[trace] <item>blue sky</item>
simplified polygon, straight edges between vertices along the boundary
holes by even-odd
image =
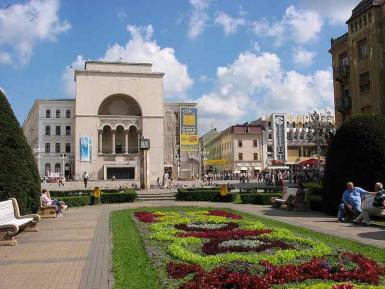
[[[260,0],[256,1],[194,0],[133,1],[113,0],[108,1],[74,0],[36,0],[24,1],[0,0],[0,88],[4,90],[19,120],[23,121],[36,98],[73,98],[73,68],[81,67],[86,59],[95,60],[153,62],[153,70],[165,72],[165,98],[169,100],[198,102],[200,121],[200,133],[204,133],[212,123],[221,130],[230,124],[253,120],[261,115],[273,112],[305,113],[315,109],[332,108],[332,89],[331,58],[328,52],[331,37],[343,34],[347,28],[344,22],[350,15],[352,8],[360,1],[356,0],[288,0],[276,1]]]

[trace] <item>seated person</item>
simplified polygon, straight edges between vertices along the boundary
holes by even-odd
[[[342,198],[342,202],[339,206],[337,218],[338,218],[338,222],[342,222],[346,214],[347,219],[354,220],[362,211],[361,205],[364,198],[366,194],[374,194],[376,193],[368,192],[363,189],[358,187],[354,187],[354,185],[351,181],[346,184],[346,189],[343,194]]]
[[[52,200],[49,192],[47,189],[43,189],[42,192],[42,202],[44,206],[56,206],[57,208],[56,213],[58,218],[59,217],[63,217],[62,212],[63,209],[64,211],[67,207],[67,206],[63,201],[59,201],[55,199],[53,200]]]
[[[375,188],[376,194],[371,207],[369,204],[364,208],[363,208],[362,212],[357,218],[353,220],[353,223],[357,224],[362,222],[365,224],[369,224],[373,221],[370,220],[370,214],[374,215],[381,214],[385,209],[385,191],[383,188],[383,184],[379,182],[375,184]]]
[[[303,184],[304,183],[300,183],[299,182],[297,191],[295,195],[296,196],[291,195],[288,197],[286,203],[289,210],[296,208],[300,209],[304,207],[306,194]]]

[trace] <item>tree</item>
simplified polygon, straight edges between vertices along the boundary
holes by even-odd
[[[14,114],[10,105],[2,91],[0,89],[0,201],[6,200],[11,197],[16,198],[23,213],[32,212],[36,211],[38,207],[38,201],[40,189],[40,180],[39,175],[32,153],[31,149],[26,140],[22,130]]]
[[[367,190],[373,191],[375,183],[385,179],[385,117],[381,116],[361,116],[353,118],[341,126],[337,131],[332,141],[328,151],[325,170],[323,200],[325,208],[329,213],[335,214],[347,182],[351,181],[357,186],[361,187]]]

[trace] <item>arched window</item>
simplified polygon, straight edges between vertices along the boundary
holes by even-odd
[[[51,172],[51,164],[50,163],[46,163],[45,166],[45,176],[48,176]]]
[[[141,108],[139,104],[135,99],[130,96],[122,94],[116,94],[108,97],[103,101],[99,108],[98,113],[100,115],[117,115],[138,116],[142,116]]]
[[[55,166],[55,173],[61,173],[61,164],[60,163],[56,163]]]

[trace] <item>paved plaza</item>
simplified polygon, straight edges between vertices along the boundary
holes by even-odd
[[[337,224],[334,218],[318,212],[292,212],[282,209],[273,209],[267,206],[262,206],[239,204],[197,202],[155,201],[151,202],[140,202],[121,204],[112,204],[71,208],[65,214],[64,218],[48,219],[43,219],[39,227],[39,233],[24,232],[17,236],[18,242],[17,247],[0,247],[0,288],[15,289],[101,289],[113,288],[113,278],[111,270],[111,266],[109,218],[111,211],[129,208],[172,206],[193,206],[223,208],[229,208],[253,214],[312,229],[320,232],[338,236],[385,249],[385,232],[383,228],[355,226],[351,224]]]

